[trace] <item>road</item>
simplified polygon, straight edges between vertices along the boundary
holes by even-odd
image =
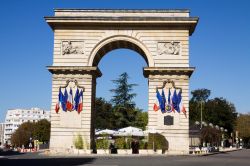
[[[17,154],[12,155],[2,156],[0,158],[0,166],[10,165],[21,166],[25,165],[36,166],[50,166],[48,165],[57,166],[79,165],[94,166],[160,166],[164,165],[175,166],[218,166],[250,166],[250,150],[245,149],[242,150],[206,156],[129,156],[124,157],[114,156],[101,156],[75,157],[70,156],[61,157],[63,156],[52,157],[31,153],[16,155]]]

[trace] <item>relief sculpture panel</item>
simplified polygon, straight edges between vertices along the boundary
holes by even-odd
[[[84,42],[82,41],[62,41],[62,55],[71,54],[84,54],[84,46],[83,48],[84,44],[83,46]]]
[[[180,55],[180,42],[176,42],[173,41],[169,42],[158,42],[157,50],[158,50],[159,55]]]

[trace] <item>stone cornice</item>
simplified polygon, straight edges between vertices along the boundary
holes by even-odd
[[[88,74],[93,75],[97,77],[101,77],[102,75],[102,74],[98,67],[84,66],[47,66],[47,69],[53,74]]]
[[[63,21],[70,22],[87,22],[107,21],[103,23],[114,22],[114,23],[120,21],[121,21],[125,23],[127,22],[142,23],[146,21],[150,23],[158,23],[156,22],[162,23],[166,23],[164,22],[171,23],[179,23],[177,22],[183,23],[181,22],[192,23],[192,22],[196,23],[199,19],[198,17],[142,17],[131,17],[127,16],[119,17],[113,17],[89,16],[55,16],[49,17],[51,16],[46,16],[44,17],[48,23],[59,21],[57,22]]]
[[[55,7],[54,12],[99,12],[104,13],[102,12],[109,13],[107,12],[112,13],[188,13],[190,12],[189,9],[93,9],[71,8],[56,8]]]
[[[144,67],[143,72],[144,76],[147,77],[150,75],[160,75],[164,74],[165,75],[186,75],[190,77],[195,69],[194,67]]]
[[[90,16],[55,16],[51,17],[45,17],[46,22],[49,24],[52,29],[56,29],[56,27],[77,26],[82,26],[80,25],[89,26],[100,26],[107,27],[114,26],[112,27],[118,26],[119,28],[124,27],[128,27],[147,28],[149,25],[151,29],[156,28],[181,27],[180,28],[188,29],[189,30],[189,34],[192,35],[198,22],[199,18],[197,17],[146,17],[140,16],[142,17],[125,17],[127,16],[121,17],[110,17]]]

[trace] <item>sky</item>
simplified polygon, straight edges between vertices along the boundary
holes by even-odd
[[[195,31],[190,38],[190,66],[197,67],[190,80],[190,91],[200,88],[206,88],[211,90],[211,98],[218,97],[223,97],[235,104],[237,111],[241,113],[250,112],[250,92],[249,88],[250,82],[250,9],[250,1],[246,0],[204,0],[200,1],[196,0],[125,0],[51,0],[3,0],[0,5],[1,7],[0,13],[1,17],[0,28],[0,88],[0,122],[4,121],[7,109],[18,108],[24,108],[39,107],[43,109],[49,110],[51,102],[51,74],[47,71],[46,66],[52,65],[53,51],[53,32],[44,20],[43,16],[53,16],[53,8],[60,8],[111,9],[190,9],[190,16],[198,16],[200,19]],[[124,72],[128,73],[130,77],[129,82],[139,84],[135,88],[134,92],[138,94],[135,100],[137,106],[147,112],[147,81],[142,74],[142,67],[146,67],[146,63],[140,55],[130,50],[124,49],[119,49],[110,52],[102,58],[98,66],[104,75],[97,80],[97,96],[110,100],[112,94],[108,91],[114,87],[111,80],[117,79],[120,74]]]

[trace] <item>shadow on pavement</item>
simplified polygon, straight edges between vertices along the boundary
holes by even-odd
[[[49,165],[58,166],[68,166],[79,165],[88,164],[92,163],[95,159],[96,158],[56,158],[38,159],[6,159],[2,158],[4,159],[0,159],[0,165],[3,166],[15,165],[16,166],[28,165],[33,166],[51,166]]]
[[[16,151],[7,150],[9,151],[0,151],[0,156],[7,156],[18,155],[22,155],[25,153],[21,153]]]

